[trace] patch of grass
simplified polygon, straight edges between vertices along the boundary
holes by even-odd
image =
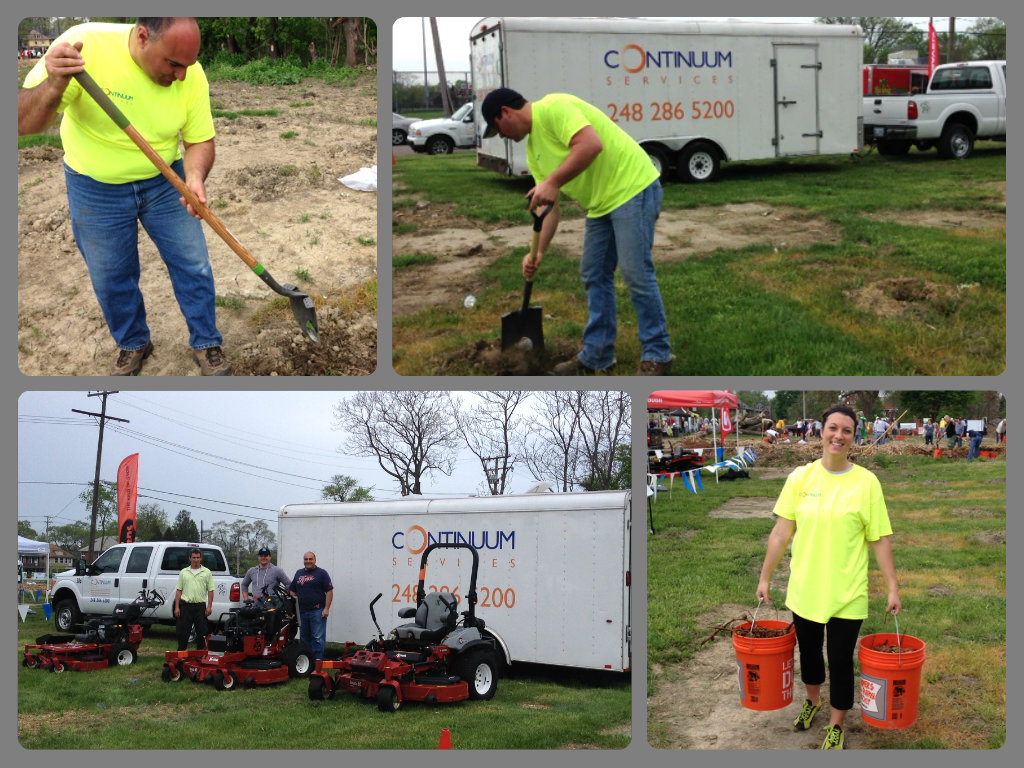
[[[360,236],[356,236],[356,240],[359,245],[367,246],[371,246],[377,244],[374,238]]]
[[[279,174],[286,177],[295,175],[299,171],[294,165],[288,164],[284,164],[279,170]]]
[[[279,113],[277,109],[243,109],[235,111],[216,109],[211,110],[213,117],[221,117],[232,120],[236,119],[240,116],[277,116]]]
[[[310,101],[304,101],[300,102],[293,102],[289,103],[289,107],[294,108],[313,106],[314,102]]]
[[[293,138],[298,134],[293,130],[289,130],[279,134],[279,137],[283,139],[289,139]]]
[[[18,149],[36,146],[48,146],[62,149],[63,147],[59,134],[27,134],[18,136]]]
[[[357,125],[369,127],[377,127],[377,120],[374,118],[368,118],[357,121]]]
[[[299,268],[294,271],[293,274],[297,279],[306,282],[311,282],[310,274],[308,270],[303,268]]]
[[[417,231],[419,228],[415,223],[409,222],[399,222],[392,225],[392,234],[397,235],[408,234]]]
[[[662,249],[654,258],[676,362],[672,372],[679,375],[999,375],[1006,362],[1006,227],[926,226],[922,218],[939,211],[948,219],[1002,213],[1006,172],[1005,146],[982,147],[969,163],[949,163],[919,152],[900,159],[871,156],[854,161],[842,156],[725,164],[719,183],[701,185],[666,183],[662,211],[684,212],[699,205],[722,207],[747,203],[790,207],[825,221],[839,233],[838,237],[799,248],[771,241],[670,259]],[[425,203],[450,206],[455,214],[491,227],[530,223],[524,198],[532,182],[526,178],[506,178],[477,167],[472,152],[449,156],[401,156],[393,169],[395,187],[416,192],[395,197],[393,211]],[[563,311],[565,343],[575,343],[586,318],[585,300],[578,276],[578,245],[559,233],[548,250],[534,289],[537,302]],[[468,315],[459,326],[462,333],[434,339],[429,353],[416,341],[424,356],[401,355],[404,375],[430,375],[449,362],[473,332]],[[639,352],[632,306],[620,282],[616,284],[619,323],[616,354],[621,370],[632,370]],[[519,270],[514,262],[499,259],[480,281],[495,288],[476,292],[483,303],[512,290]],[[417,339],[414,319],[402,318],[396,327],[395,346]],[[562,221],[580,218],[583,210],[563,197]],[[892,286],[895,280],[920,286],[918,295],[903,295]],[[393,226],[395,235],[415,232],[415,219]],[[470,343],[494,336],[493,328],[479,328],[484,335]],[[686,244],[670,244],[668,254]]]
[[[229,296],[219,295],[215,297],[215,306],[235,310],[241,310],[244,306],[244,302],[239,298],[235,296]]]
[[[1006,568],[1006,484],[989,482],[1006,478],[1006,461],[972,462],[936,462],[931,457],[904,455],[864,456],[860,461],[875,472],[881,482],[894,532],[892,542],[901,595],[900,630],[926,641],[928,650],[916,726],[906,731],[867,730],[858,738],[865,748],[913,749],[922,748],[986,749],[999,747],[1005,738]],[[751,479],[719,484],[704,482],[704,492],[692,496],[677,485],[674,494],[659,494],[654,510],[656,533],[647,541],[648,687],[652,693],[674,669],[699,655],[698,644],[711,630],[696,623],[696,616],[728,603],[751,605],[773,519],[716,519],[708,513],[736,496],[758,496],[773,504],[785,479],[760,479],[756,464]],[[883,615],[884,583],[872,558],[869,571],[870,617],[864,622],[861,635],[893,630],[892,618]],[[788,562],[788,552],[770,584],[774,601],[784,603],[786,580],[780,573]],[[650,714],[650,741],[657,748],[663,735],[658,713]],[[935,488],[962,491],[962,496],[935,497]],[[974,514],[953,513],[968,502]],[[727,635],[715,642],[729,642]]]
[[[392,266],[394,270],[416,265],[437,263],[438,257],[432,254],[409,253],[407,254],[395,254],[392,259]]]
[[[308,223],[310,216],[308,213],[302,213],[299,217],[299,222],[302,223]]]

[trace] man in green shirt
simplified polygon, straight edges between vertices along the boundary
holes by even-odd
[[[637,375],[664,375],[672,360],[664,310],[651,258],[654,224],[660,209],[662,194],[659,175],[644,150],[599,109],[570,94],[550,94],[532,103],[510,88],[497,88],[487,95],[480,110],[486,125],[484,137],[498,136],[518,142],[526,139],[527,164],[536,184],[528,194],[531,211],[553,206],[543,223],[536,260],[523,259],[523,276],[531,281],[543,251],[556,233],[559,220],[559,196],[562,191],[580,203],[587,213],[579,272],[586,292],[588,316],[582,339],[582,349],[574,359],[555,365],[556,375],[577,375],[608,371],[615,364],[614,347],[617,332],[614,272],[618,267],[628,289],[636,315],[641,352]]]
[[[197,546],[190,549],[190,565],[180,571],[177,579],[174,606],[174,615],[176,619],[176,634],[179,652],[186,650],[191,629],[195,627],[196,649],[205,649],[208,630],[207,617],[211,616],[214,593],[214,584],[212,572],[202,564],[202,552]]]

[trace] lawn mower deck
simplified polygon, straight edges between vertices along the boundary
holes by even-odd
[[[396,627],[385,640],[375,616],[374,605],[383,596],[379,593],[370,604],[370,613],[379,634],[362,649],[352,651],[353,643],[347,643],[342,658],[318,661],[309,681],[309,699],[316,700],[331,699],[338,690],[346,690],[362,698],[374,698],[380,711],[395,712],[406,701],[416,701],[430,704],[492,698],[497,688],[498,660],[494,640],[483,635],[484,621],[475,617],[478,553],[469,544],[432,544],[422,554],[416,607],[399,610],[399,618],[415,618],[414,622]],[[462,623],[458,624],[457,597],[447,593],[425,593],[423,585],[427,558],[431,550],[444,547],[470,548],[473,556],[471,583],[467,597],[468,609],[462,613]]]
[[[133,602],[117,604],[111,616],[95,617],[88,620],[85,625],[85,632],[77,635],[61,635],[49,634],[37,638],[36,644],[25,646],[22,663],[26,668],[38,668],[59,673],[66,670],[87,671],[102,669],[112,666],[126,666],[135,663],[141,642],[144,628],[152,624],[152,619],[143,616],[144,611],[154,609],[165,601],[156,591],[148,593],[143,589]]]
[[[239,684],[247,688],[284,682],[291,678],[308,676],[313,666],[313,654],[304,643],[295,639],[298,627],[294,598],[278,586],[274,594],[268,594],[231,611],[226,620],[221,621],[221,632],[208,635],[205,649],[166,652],[161,678],[166,682],[176,682],[186,678],[193,682],[209,683],[221,690],[231,690]]]

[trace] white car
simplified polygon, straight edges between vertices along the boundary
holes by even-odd
[[[472,148],[476,146],[476,130],[472,103],[467,103],[454,112],[450,118],[440,118],[420,121],[412,124],[409,128],[408,142],[414,151],[432,154],[451,154],[455,148]]]
[[[393,112],[392,145],[397,146],[404,145],[407,140],[409,127],[419,119],[406,117]]]

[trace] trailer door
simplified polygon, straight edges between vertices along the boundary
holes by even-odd
[[[511,172],[511,143],[498,136],[482,138],[486,127],[480,114],[483,100],[495,88],[510,86],[505,82],[504,61],[504,31],[502,26],[495,24],[483,29],[476,29],[471,33],[470,48],[471,64],[476,120],[477,162],[480,166],[506,174]]]
[[[818,57],[817,45],[775,44],[774,48],[775,138],[776,156],[810,155],[818,153],[822,134],[819,117],[818,76],[821,67]]]

